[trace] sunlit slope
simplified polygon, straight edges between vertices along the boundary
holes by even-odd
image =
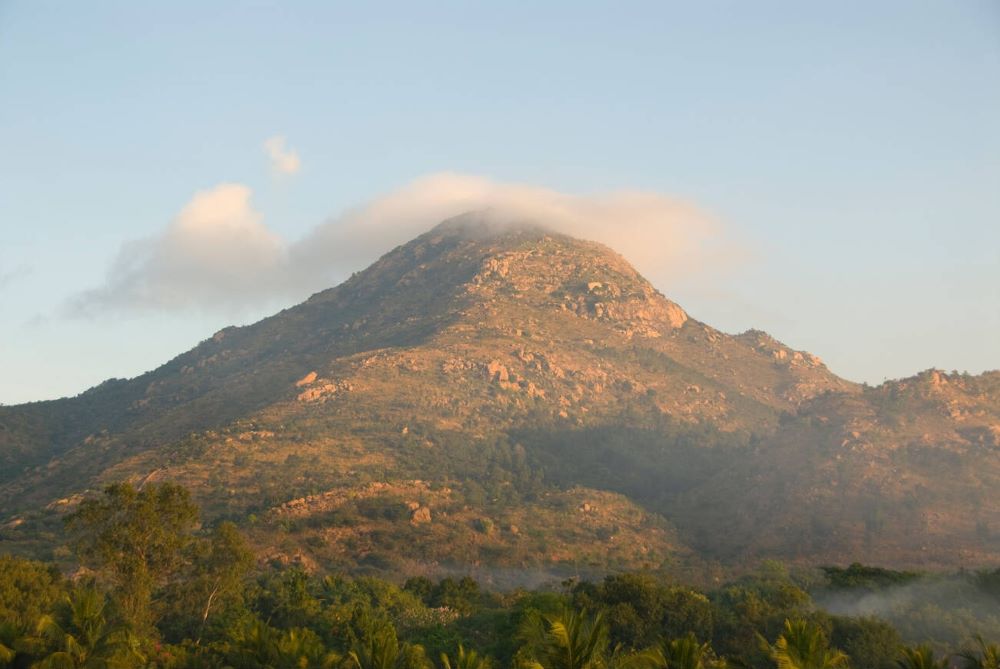
[[[134,380],[109,382],[75,399],[0,409],[0,446],[5,467],[0,503],[10,522],[2,535],[9,545],[45,546],[46,519],[73,505],[74,495],[116,479],[174,479],[189,485],[212,517],[233,518],[259,534],[261,555],[325,565],[484,563],[511,565],[581,562],[604,567],[655,565],[699,555],[730,560],[768,556],[817,561],[874,555],[908,562],[978,560],[995,556],[990,529],[971,516],[992,507],[955,487],[977,488],[992,480],[999,422],[995,380],[946,378],[947,398],[919,391],[924,377],[867,390],[834,376],[814,355],[790,349],[760,331],[731,337],[697,321],[650,286],[626,261],[603,246],[552,234],[534,225],[496,225],[480,215],[469,215],[449,221],[394,251],[343,284],[249,327],[226,329],[158,369]],[[632,537],[649,536],[644,552],[625,550]],[[351,500],[340,512],[310,500]],[[602,525],[583,507],[612,509]],[[274,526],[286,533],[275,546]]]

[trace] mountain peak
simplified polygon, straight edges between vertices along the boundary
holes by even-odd
[[[535,219],[511,213],[505,213],[495,208],[485,208],[468,211],[445,220],[435,226],[422,236],[449,236],[472,240],[484,240],[498,237],[511,233],[525,233],[544,234],[552,232],[546,225]]]
[[[910,428],[894,418],[868,420],[887,400],[833,375],[814,355],[793,350],[759,330],[732,337],[692,318],[653,287],[623,257],[603,245],[554,232],[538,221],[485,209],[456,216],[391,251],[347,281],[251,326],[228,328],[142,377],[104,385],[80,397],[39,406],[0,408],[0,442],[0,505],[11,509],[42,508],[109,479],[167,476],[194,486],[217,514],[274,514],[303,498],[319,512],[338,500],[376,494],[364,481],[394,480],[393,494],[423,496],[412,481],[434,481],[435,491],[481,477],[482,455],[498,444],[552,472],[551,485],[596,485],[637,497],[655,511],[674,514],[693,542],[729,550],[724,537],[702,537],[697,520],[712,507],[742,519],[715,491],[702,469],[684,469],[710,456],[734,478],[753,474],[761,443],[791,448],[819,443],[839,457],[856,443],[861,458],[870,439],[860,425],[897,425],[891,437],[940,433],[933,423]],[[979,402],[954,438],[984,448],[995,442],[991,404]],[[470,485],[467,501],[428,497],[443,509],[477,508],[480,490]],[[680,493],[696,486],[707,500],[691,510],[681,502],[700,498]],[[204,483],[225,473],[229,478],[227,495]],[[466,523],[434,509],[433,524]],[[780,470],[809,459],[794,449]],[[316,558],[333,565],[338,557],[323,547]],[[705,451],[711,444],[732,442],[741,448]],[[425,546],[427,559],[445,559],[437,548]],[[664,484],[680,496],[665,506]],[[924,403],[937,421],[941,406]],[[237,456],[242,479],[232,479]]]
[[[452,305],[462,302],[461,311],[483,307],[496,312],[502,304],[513,308],[510,318],[542,317],[541,313],[527,314],[526,308],[617,324],[617,328],[629,335],[659,336],[684,325],[689,318],[681,307],[665,298],[621,256],[604,245],[556,233],[537,221],[502,214],[491,209],[466,213],[447,220],[408,243],[396,248],[349,282],[371,294],[406,290],[410,295],[431,292],[438,298],[438,306],[445,306],[444,297],[449,296]]]

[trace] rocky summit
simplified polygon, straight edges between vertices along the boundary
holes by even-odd
[[[604,246],[559,235],[531,223],[497,223],[495,215],[476,213],[452,219],[392,251],[342,284],[250,326],[226,328],[160,367],[134,379],[108,381],[74,398],[0,408],[0,539],[13,551],[50,557],[63,555],[59,519],[85,496],[114,481],[177,481],[191,489],[209,519],[232,519],[248,533],[261,561],[301,564],[309,568],[429,573],[461,569],[611,570],[636,567],[738,565],[770,557],[801,563],[862,562],[931,567],[984,564],[1000,559],[1000,409],[1000,372],[971,376],[930,371],[875,387],[860,386],[834,375],[814,354],[791,349],[760,330],[730,336],[698,321],[651,286],[623,258]]]

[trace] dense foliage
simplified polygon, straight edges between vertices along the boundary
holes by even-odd
[[[209,529],[197,526],[197,510],[184,489],[172,484],[148,485],[140,490],[123,484],[109,486],[102,497],[84,502],[67,519],[81,569],[70,579],[42,562],[0,556],[0,667],[239,667],[379,669],[483,669],[511,666],[523,669],[669,669],[735,666],[788,669],[942,667],[949,662],[970,667],[995,667],[1000,650],[969,629],[965,645],[950,647],[934,642],[907,647],[895,627],[877,618],[832,615],[817,607],[808,589],[825,594],[863,591],[869,594],[915,583],[920,575],[859,566],[827,569],[822,582],[810,584],[775,565],[707,592],[647,572],[610,575],[597,583],[571,579],[550,589],[490,592],[472,578],[410,578],[401,586],[377,578],[311,574],[297,567],[256,569],[240,532],[228,522]],[[966,576],[967,582],[992,598],[1000,571]]]

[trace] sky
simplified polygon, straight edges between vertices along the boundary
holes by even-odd
[[[762,328],[793,348],[812,351],[846,379],[876,383],[932,367],[976,373],[1000,367],[1000,4],[993,0],[610,2],[68,2],[0,0],[0,404],[72,396],[109,377],[130,377],[154,368],[229,324],[249,323],[337,283],[446,216],[484,205],[552,217],[562,230],[610,244],[695,318],[728,332]]]

